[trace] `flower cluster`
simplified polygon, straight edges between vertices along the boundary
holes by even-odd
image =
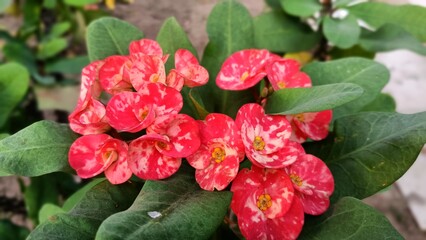
[[[220,88],[228,90],[242,90],[254,87],[264,79],[264,87],[258,103],[247,103],[240,108],[235,119],[221,113],[209,113],[204,120],[195,120],[190,116],[179,113],[183,106],[183,99],[180,92],[184,86],[195,87],[208,83],[208,72],[188,50],[180,49],[174,54],[175,68],[166,73],[165,64],[169,56],[164,54],[158,43],[152,40],[143,39],[130,43],[128,56],[112,56],[100,61],[95,61],[83,69],[80,95],[76,109],[69,116],[70,128],[81,135],[72,145],[69,152],[69,162],[81,178],[89,178],[103,173],[112,184],[119,184],[128,180],[133,174],[142,179],[157,180],[171,177],[179,168],[184,157],[195,170],[195,179],[201,188],[208,191],[223,190],[229,187],[233,193],[231,208],[236,215],[241,232],[248,239],[295,239],[302,229],[305,213],[315,215],[323,213],[329,207],[329,198],[334,189],[334,181],[329,169],[320,159],[305,152],[301,144],[308,139],[320,140],[326,137],[332,116],[331,110],[313,113],[302,113],[294,115],[266,115],[262,105],[273,92],[285,88],[311,87],[310,77],[299,70],[300,66],[296,61],[279,57],[266,50],[249,49],[234,53],[224,62],[215,82]],[[246,157],[251,164],[251,169],[240,169],[240,164]]]

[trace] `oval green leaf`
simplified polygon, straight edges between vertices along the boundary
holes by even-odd
[[[335,19],[328,16],[324,17],[323,27],[323,31],[326,38],[334,45],[340,48],[346,49],[351,47],[355,45],[358,41],[361,33],[361,29],[359,25],[355,16],[350,14],[342,19]]]
[[[104,17],[90,23],[87,29],[86,42],[87,42],[88,54],[91,61],[100,60],[112,55],[126,55],[129,53],[128,46],[132,41],[140,39],[144,37],[143,33],[139,29],[132,25],[124,21],[111,17]]]
[[[303,70],[311,77],[313,85],[322,85],[336,83],[353,83],[361,86],[364,90],[363,95],[356,100],[348,103],[336,108],[333,113],[334,119],[357,112],[370,103],[378,96],[383,88],[389,80],[390,75],[389,72],[385,66],[372,60],[355,57],[325,62],[314,62],[305,66]]]
[[[38,176],[57,171],[69,171],[68,154],[69,148],[77,137],[77,134],[73,133],[67,125],[44,120],[33,124],[14,134],[0,141],[0,168],[2,171],[16,175],[27,176]]]
[[[333,84],[316,86],[309,88],[290,88],[282,89],[273,93],[268,99],[265,108],[266,113],[271,114],[278,114],[282,115],[289,114],[294,114],[306,112],[316,112],[324,110],[331,109],[351,101],[362,95],[363,89],[355,84],[347,83],[342,83],[338,84]]]
[[[66,48],[67,48],[68,43],[66,39],[64,38],[54,38],[52,39],[51,39],[41,43],[38,47],[37,56],[38,59],[45,60],[49,58],[53,57],[58,54]]]
[[[131,207],[127,210],[123,212],[115,214],[102,223],[96,236],[96,239],[118,239],[122,240],[139,239],[208,239],[222,222],[229,206],[232,194],[228,191],[214,192],[201,190],[193,177],[194,171],[186,169],[191,167],[182,167],[181,171],[166,180],[160,181],[147,181],[142,190]]]
[[[385,216],[372,207],[365,204],[361,201],[355,198],[349,197],[345,197],[340,200],[325,213],[323,215],[316,217],[308,217],[305,222],[303,230],[299,237],[300,240],[308,240],[315,239],[317,240],[344,239],[404,239],[391,224]]]
[[[36,227],[31,233],[27,240],[38,239],[42,240],[47,239],[57,240],[62,239],[69,239],[90,240],[94,239],[97,230],[102,221],[113,214],[127,209],[132,203],[139,191],[140,187],[134,183],[127,183],[119,185],[112,185],[107,181],[103,181],[88,191],[79,203],[68,213],[61,213],[50,217],[44,222]]]
[[[335,190],[331,201],[335,201],[345,196],[352,196],[361,199],[369,196],[392,184],[406,172],[416,159],[426,141],[426,112],[409,115],[394,113],[367,112],[341,118],[335,121],[334,132],[324,141],[307,144],[305,149],[325,161],[331,170],[335,180]]]
[[[308,17],[321,10],[322,8],[320,1],[316,0],[302,0],[304,1],[298,0],[280,0],[281,4],[283,8],[288,14],[301,17]]]

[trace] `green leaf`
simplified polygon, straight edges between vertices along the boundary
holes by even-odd
[[[374,32],[364,31],[359,42],[360,46],[365,49],[369,51],[375,52],[388,51],[399,49],[405,49],[413,51],[426,56],[426,47],[417,39],[408,32],[401,27],[397,25],[391,24],[385,24],[378,29]]]
[[[127,183],[119,185],[113,185],[106,181],[103,181],[88,191],[80,202],[68,213],[63,213],[52,216],[46,221],[35,228],[31,233],[27,239],[38,239],[42,240],[47,239],[74,239],[85,240],[94,239],[97,230],[102,221],[113,214],[127,209],[132,203],[140,188],[136,183]]]
[[[282,115],[289,114],[294,114],[306,112],[316,112],[334,108],[351,101],[362,95],[363,89],[355,84],[347,83],[341,83],[337,84],[333,84],[316,86],[309,88],[287,88],[276,91],[269,97],[265,107],[266,114],[278,114]]]
[[[3,0],[1,1],[0,2],[0,13],[2,13],[11,5],[12,1],[13,0]]]
[[[227,91],[219,89],[215,83],[216,76],[226,58],[233,53],[243,49],[254,48],[254,34],[252,18],[246,8],[235,0],[227,0],[219,3],[214,7],[207,20],[207,32],[210,40],[203,54],[202,64],[209,72],[209,80],[208,84],[200,88],[200,93],[203,97],[203,101],[208,111],[213,112],[220,112],[228,115],[234,117],[239,108],[248,101],[254,101],[253,97],[250,91]]]
[[[280,0],[266,0],[267,5],[274,9],[277,9],[282,10],[282,9],[281,5]]]
[[[189,93],[188,95],[191,101],[191,102],[195,109],[196,114],[197,112],[198,119],[199,119],[203,120],[209,113],[205,108],[203,101],[199,93],[198,88],[192,88]]]
[[[257,48],[265,48],[271,51],[278,52],[297,52],[311,49],[319,43],[320,39],[320,34],[314,32],[306,25],[302,23],[297,18],[290,17],[281,11],[273,11],[265,13],[258,16],[254,19],[255,41]]]
[[[91,181],[68,198],[64,203],[62,207],[62,208],[64,211],[68,211],[72,209],[75,205],[81,201],[87,192],[93,188],[96,185],[101,182],[105,180],[105,178],[96,178]]]
[[[281,4],[283,8],[288,14],[296,16],[304,17],[308,17],[321,10],[322,8],[320,1],[316,0],[302,0],[304,1],[298,0],[280,0]]]
[[[43,42],[38,46],[37,57],[38,59],[45,60],[49,58],[53,57],[58,54],[66,48],[68,44],[66,39],[64,38],[53,38],[53,39]]]
[[[323,31],[326,38],[334,45],[340,48],[346,49],[351,47],[357,43],[361,33],[361,29],[357,22],[356,17],[350,14],[342,19],[335,19],[328,16],[324,17],[323,27]]]
[[[9,63],[0,66],[0,128],[4,125],[8,119],[10,114],[15,107],[19,104],[24,97],[29,87],[29,74],[27,70],[22,65],[15,63]]]
[[[200,189],[194,178],[194,172],[188,167],[182,167],[180,172],[165,180],[161,181],[147,181],[142,190],[131,207],[126,211],[115,214],[104,221],[99,229],[95,239],[124,239],[128,240],[133,239],[208,239],[222,222],[229,206],[232,194],[227,191],[215,192],[205,191]]]
[[[88,4],[93,4],[98,2],[98,0],[64,0],[64,1],[67,5],[80,7],[84,6]]]
[[[388,94],[381,93],[381,94],[377,96],[377,98],[370,103],[361,110],[363,112],[373,111],[384,112],[395,112],[396,110],[396,103],[392,96]]]
[[[361,199],[369,196],[392,184],[404,174],[416,159],[426,141],[426,112],[409,115],[394,113],[367,112],[341,118],[335,121],[333,134],[323,141],[307,144],[305,149],[325,161],[332,172],[335,182],[335,190],[331,201],[335,201],[344,196],[352,196]]]
[[[109,17],[105,17],[91,22],[87,29],[86,42],[87,42],[88,54],[91,61],[100,60],[112,55],[126,55],[129,53],[128,48],[129,44],[133,41],[138,40],[144,37],[143,33],[138,29],[134,26],[124,21],[115,18]]]
[[[426,28],[423,26],[426,26],[426,8],[418,6],[412,5],[403,5],[399,6],[382,3],[374,2],[368,2],[354,5],[349,8],[350,12],[367,23],[374,28],[378,28],[387,23],[390,23],[398,25],[404,28],[404,29],[412,34],[421,41],[424,42],[426,41]]]
[[[54,62],[46,64],[45,71],[48,73],[53,73],[74,74],[80,74],[83,68],[90,63],[89,58],[86,56],[75,56],[77,57],[69,58],[61,58]]]
[[[349,197],[343,198],[333,206],[324,214],[320,216],[307,218],[305,222],[303,230],[298,239],[303,240],[308,240],[315,239],[317,240],[344,239],[404,239],[391,224],[385,216],[374,208],[365,204],[361,201],[357,199]]]
[[[26,45],[21,42],[17,41],[12,41],[4,45],[3,49],[3,53],[7,60],[10,61],[14,61],[19,63],[25,66],[31,74],[32,75],[36,73],[37,73],[36,59],[31,50]]]
[[[179,49],[186,49],[191,51],[194,56],[198,56],[196,50],[191,43],[183,29],[174,17],[170,17],[163,24],[158,34],[156,39],[162,48],[164,54],[170,54],[169,58],[166,64],[166,70],[167,72],[171,69],[175,68],[174,60],[174,56],[175,52]]]
[[[38,215],[39,219],[38,218],[39,223],[42,223],[46,221],[51,217],[54,215],[65,212],[62,208],[55,204],[49,203],[45,203],[41,208]]]
[[[332,5],[334,8],[345,7],[350,3],[356,1],[354,0],[334,0],[336,1],[332,1]]]
[[[14,224],[9,220],[7,219],[3,219],[1,220],[0,221],[0,235],[2,239],[3,240],[25,240],[29,233],[29,231],[27,228],[21,227]]]
[[[69,22],[57,22],[59,23],[55,23],[49,33],[48,37],[51,38],[56,38],[60,37],[69,30],[70,30],[71,26],[71,23]]]
[[[385,66],[374,61],[366,59],[354,57],[355,58],[348,58],[326,62],[314,62],[305,66],[303,69],[311,78],[314,85],[320,85],[336,83],[353,83],[361,86],[364,90],[363,95],[356,100],[353,101],[334,109],[333,114],[334,119],[357,112],[374,100],[379,94],[388,81],[390,76],[388,71]]]
[[[15,175],[30,176],[37,176],[57,171],[69,171],[68,156],[68,150],[71,145],[78,136],[69,129],[68,125],[55,123],[50,121],[43,120],[35,123],[25,128],[11,136],[0,141],[0,169]]]
[[[369,59],[374,59],[375,55],[375,53],[373,52],[367,51],[359,46],[360,45],[356,45],[348,49],[334,48],[333,47],[329,54],[331,55],[332,59],[336,59],[352,57],[361,57]]]
[[[57,5],[57,0],[43,0],[43,7],[49,9],[54,9]]]

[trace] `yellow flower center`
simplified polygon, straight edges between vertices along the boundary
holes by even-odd
[[[254,149],[258,151],[262,151],[264,149],[265,145],[265,143],[262,137],[258,136],[257,135],[254,139],[253,144]]]
[[[163,150],[167,148],[167,144],[163,142],[159,141],[158,140],[156,144],[160,149],[164,149]]]
[[[303,122],[304,122],[305,119],[303,113],[301,113],[299,114],[293,115],[295,119],[296,118],[298,121]]]
[[[213,160],[217,163],[221,163],[225,158],[226,157],[226,153],[224,149],[220,147],[216,147],[216,149],[215,147],[211,154],[212,160]]]
[[[144,120],[147,116],[148,114],[148,110],[141,110],[140,115],[139,113],[140,119],[140,120]]]
[[[249,75],[249,72],[247,71],[245,71],[242,75],[240,79],[242,83],[243,82],[248,78]]]
[[[295,185],[300,186],[298,187],[302,186],[303,182],[303,181],[298,175],[294,174],[290,174],[290,177],[292,181]]]
[[[263,194],[259,196],[257,200],[257,206],[261,211],[265,211],[266,210],[272,206],[271,196],[268,194]]]
[[[110,150],[105,152],[104,152],[102,156],[102,159],[105,165],[106,162],[115,162],[118,158],[118,153],[114,150]]]
[[[282,89],[286,88],[286,86],[285,82],[278,82],[278,84],[277,84],[280,89]]]
[[[159,74],[156,73],[152,75],[151,76],[150,78],[151,82],[156,83],[158,82],[159,78]]]

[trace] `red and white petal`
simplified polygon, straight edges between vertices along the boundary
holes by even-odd
[[[156,145],[159,152],[170,157],[181,158],[189,156],[197,151],[201,143],[199,131],[197,122],[189,116],[184,114],[178,114],[167,126],[164,130],[159,132],[159,133],[167,136],[169,140],[169,144]],[[151,131],[147,131],[148,133]]]
[[[326,111],[307,113],[302,113],[302,117],[300,119],[304,120],[299,120],[299,118],[295,117],[293,119],[295,126],[308,137],[313,140],[317,141],[326,138],[329,132],[329,126],[332,119],[332,110],[324,110]]]
[[[112,127],[119,131],[123,131],[130,132],[134,133],[146,128],[153,122],[155,117],[155,113],[152,106],[146,96],[143,96],[135,92],[122,92],[112,97],[109,102],[106,109],[106,114],[109,122]]]
[[[307,214],[314,215],[318,215],[322,214],[329,208],[330,202],[329,198],[322,198],[317,195],[308,195],[297,192],[296,194],[300,199],[303,206],[304,212]]]
[[[182,68],[178,73],[184,77],[184,85],[189,87],[191,88],[204,85],[207,84],[209,77],[208,71],[203,67],[200,65],[193,65]]]
[[[132,173],[127,163],[128,147],[126,143],[118,139],[107,139],[103,145],[99,147],[96,151],[96,157],[99,162],[104,162],[104,165],[107,166],[105,171],[105,175],[109,181],[113,184],[120,184],[126,181],[131,177]]]
[[[104,61],[94,61],[82,69],[81,84],[80,93],[77,106],[81,107],[79,108],[84,108],[88,101],[93,98],[97,100],[100,96],[102,91],[99,80],[98,75],[99,68],[104,64]]]
[[[169,177],[175,173],[179,168],[181,164],[181,158],[175,158],[166,156],[160,153],[157,149],[155,145],[157,141],[153,140],[149,134],[132,141],[129,146],[129,166],[133,173],[140,178],[148,180],[156,180],[163,179]]]
[[[233,195],[230,206],[234,213],[238,216],[247,201],[247,198],[252,197],[254,202],[256,200],[254,195],[258,188],[262,186],[263,180],[263,176],[260,171],[254,171],[246,168],[242,168],[244,169],[240,170],[236,177],[233,181],[231,186],[231,190],[233,193]],[[253,166],[252,165],[252,169],[257,167]]]
[[[212,191],[216,189],[220,191],[226,188],[229,184],[236,176],[238,172],[239,164],[239,159],[237,155],[227,155],[223,161],[217,164],[215,161],[210,161],[211,163],[207,168],[203,169],[197,169],[195,175],[197,183],[199,183],[200,187],[205,190]]]
[[[123,91],[129,91],[133,88],[129,79],[124,75],[127,75],[127,64],[131,64],[130,63],[129,57],[116,55],[117,56],[111,56],[105,59],[105,63],[103,65],[99,70],[99,75],[100,83],[103,89],[107,92],[113,95]]]
[[[95,134],[93,135],[89,135],[83,136],[77,139],[71,146],[68,155],[69,162],[71,167],[76,170],[78,176],[82,178],[90,178],[95,176],[99,174],[105,170],[109,166],[105,166],[103,162],[98,161],[95,153],[98,148],[103,145],[103,143],[109,139],[113,138],[106,134]]]
[[[175,67],[177,71],[182,72],[180,71],[188,66],[197,65],[199,65],[199,63],[197,59],[189,50],[185,49],[178,49],[175,53]]]
[[[267,66],[267,75],[270,82],[274,89],[275,90],[286,88],[292,88],[311,87],[312,85],[311,81],[308,75],[299,71],[300,66],[298,62],[292,59],[281,59],[275,61],[271,64]]]
[[[173,88],[180,92],[182,89],[184,85],[184,77],[178,73],[175,69],[171,69],[166,79],[166,86]]]
[[[134,41],[130,43],[129,47],[129,51],[131,55],[139,54],[148,55],[154,55],[162,57],[163,53],[161,46],[156,41],[149,39],[142,39],[140,40]]]
[[[300,154],[304,154],[304,150],[302,146],[298,143],[290,141],[288,141],[282,148],[275,152],[270,154],[262,154],[257,151],[253,149],[246,149],[246,153],[249,160],[256,165],[262,167],[275,169],[280,168],[286,167],[294,163],[298,158]]]
[[[164,63],[161,58],[162,57],[151,55],[140,55],[138,56],[133,56],[132,58],[133,64],[129,71],[129,75],[130,81],[135,89],[138,91],[140,91],[144,88],[147,83],[157,83],[166,84],[166,76]]]
[[[295,197],[288,212],[284,216],[277,218],[273,219],[269,219],[253,211],[249,211],[245,212],[238,217],[238,221],[240,229],[243,235],[247,240],[268,239],[292,240],[297,239],[303,227],[304,221],[304,217],[303,208],[300,201]]]
[[[86,104],[82,105],[78,105],[76,109],[70,114],[68,118],[70,125],[70,127],[73,131],[82,135],[95,134],[103,133],[110,129],[110,125],[107,123],[105,106],[100,102],[91,98]],[[79,108],[83,106],[85,108]]]
[[[269,57],[269,52],[266,50],[249,49],[236,52],[226,59],[221,68],[217,76],[216,81],[218,87],[227,90],[240,90],[247,89],[253,86],[259,82],[266,74],[264,67]]]
[[[210,165],[212,156],[211,155],[211,151],[209,147],[207,145],[203,144],[202,144],[195,153],[187,157],[186,158],[189,164],[196,169],[204,169],[208,167]]]

